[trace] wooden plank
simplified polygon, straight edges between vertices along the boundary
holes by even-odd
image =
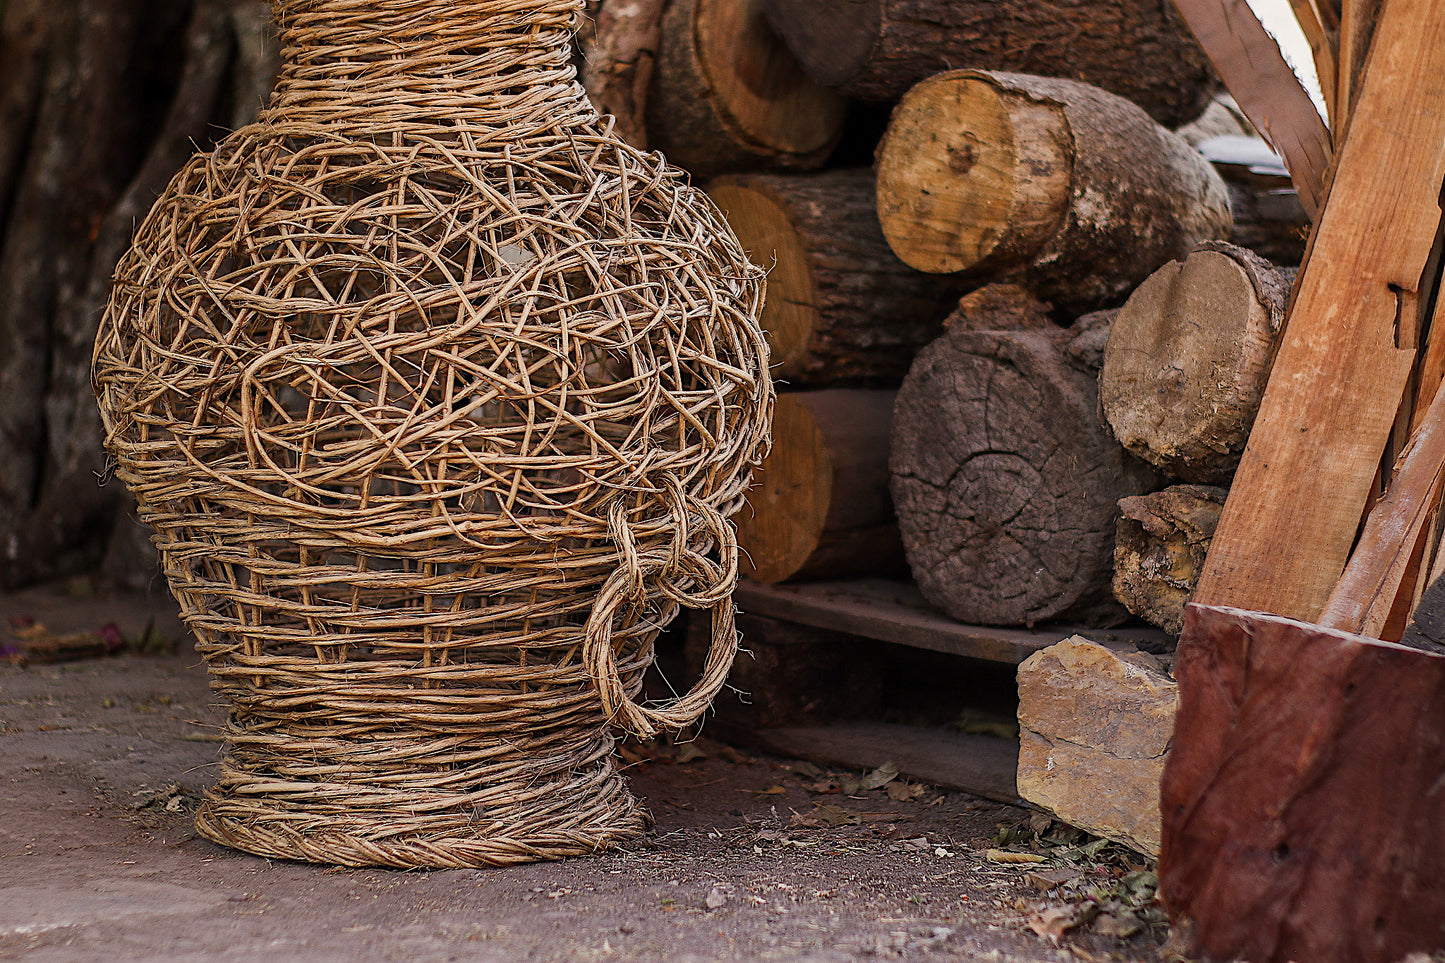
[[[1440,222],[1439,196],[1445,171],[1445,21],[1435,0],[1391,0],[1377,31],[1370,65],[1339,160],[1330,202],[1321,217],[1261,409],[1221,519],[1195,599],[1315,621],[1344,568],[1410,376],[1416,351],[1397,347],[1396,319],[1414,317],[1422,278]]]
[[[822,765],[872,770],[886,762],[895,762],[902,776],[945,788],[959,790],[1004,803],[1019,804],[1016,785],[1018,744],[1016,740],[878,722],[864,721],[825,726],[770,729],[743,729],[718,725],[722,737],[784,757],[804,759]]]
[[[1324,186],[1332,152],[1330,134],[1307,92],[1283,57],[1277,44],[1243,0],[1174,0],[1176,6],[1246,117],[1284,160],[1305,210],[1313,220],[1323,204]]]
[[[1099,642],[1161,643],[1168,636],[1152,628],[1108,629],[1104,630],[1065,626],[1037,627],[1033,630],[963,625],[932,610],[912,583],[878,578],[768,586],[741,579],[733,597],[742,611],[889,642],[983,660],[1017,664],[1034,652],[1077,633]]]

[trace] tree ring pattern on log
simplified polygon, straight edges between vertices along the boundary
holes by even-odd
[[[891,488],[911,567],[925,597],[957,620],[985,624],[1021,624],[1070,617],[1110,623],[1124,615],[1110,593],[1116,501],[1124,495],[1148,490],[1154,476],[1109,439],[1096,419],[1093,379],[1066,364],[1054,335],[1047,332],[973,332],[953,330],[920,353],[896,400],[891,456]]]

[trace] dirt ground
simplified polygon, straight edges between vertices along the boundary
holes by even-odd
[[[827,772],[804,762],[756,756],[708,740],[623,746],[633,787],[657,820],[652,833],[642,841],[589,859],[475,871],[344,870],[268,860],[224,849],[196,836],[189,815],[220,751],[215,728],[221,720],[196,657],[184,646],[174,655],[123,654],[63,663],[0,666],[0,775],[6,787],[0,829],[0,959],[210,961],[637,960],[641,961],[923,959],[1023,961],[1177,960],[1153,895],[1153,875],[1140,858],[1019,809],[874,773]],[[180,635],[164,603],[128,597],[33,592],[0,597],[0,640],[38,624],[55,633],[95,630],[113,622],[133,650]]]

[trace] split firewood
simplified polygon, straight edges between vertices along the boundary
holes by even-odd
[[[1198,116],[1218,83],[1206,58],[1170,5],[1146,0],[1065,0],[1051,4],[1046,12],[1028,0],[766,0],[767,15],[812,77],[863,101],[893,101],[915,83],[935,73],[962,66],[1067,77],[1096,85],[1140,104],[1160,122],[1172,127]]]
[[[911,89],[896,109],[878,153],[878,210],[884,235],[901,260],[924,271],[1015,274],[1047,300],[1074,314],[1116,303],[1155,268],[1205,240],[1227,237],[1231,223],[1224,183],[1197,151],[1124,99],[1073,81],[960,69],[932,77]]]
[[[906,266],[890,251],[878,225],[871,170],[844,169],[815,174],[731,176],[713,181],[707,188],[754,262],[769,270],[768,295],[761,319],[772,347],[773,376],[794,386],[897,385],[918,349],[937,336],[963,285],[956,279],[927,274]]]
[[[1227,484],[1239,462],[1263,394],[1283,324],[1288,292],[1288,281],[1259,256],[1233,245],[1208,241],[1182,261],[1171,261],[1152,274],[1130,297],[1111,328],[1100,379],[1101,412],[1112,433],[1125,448],[1170,476],[1198,484]]]
[[[1113,589],[1116,598],[1134,614],[1176,636],[1182,632],[1185,606],[1193,593],[1228,491],[1220,487],[1195,485],[1175,485],[1157,492],[1120,499],[1120,515],[1116,530]]]
[[[760,0],[671,0],[662,21],[662,43],[645,112],[649,145],[662,150],[670,160],[702,179],[725,173],[764,169],[808,169],[822,165],[840,136],[847,98],[809,78],[764,19]]]
[[[1153,472],[1114,443],[1097,420],[1096,374],[1071,366],[1067,352],[1071,331],[971,331],[958,325],[921,352],[899,392],[893,426],[891,457],[893,498],[913,574],[925,598],[957,620],[971,623],[1012,625],[1070,618],[1097,625],[1116,623],[1126,616],[1111,592],[1117,500],[1158,486]]]
[[[742,573],[762,582],[887,574],[904,571],[903,551],[888,490],[888,435],[895,395],[894,391],[836,389],[780,394],[776,400],[772,449],[756,472],[746,507],[737,517]]]

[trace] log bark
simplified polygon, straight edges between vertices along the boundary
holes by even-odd
[[[1161,896],[1175,919],[1195,919],[1195,953],[1217,959],[1245,958],[1258,963],[1396,963],[1411,953],[1445,948],[1445,822],[1439,818],[1441,786],[1445,784],[1445,657],[1273,616],[1191,605],[1174,667],[1182,696],[1175,737],[1162,782]]]
[[[1176,636],[1183,632],[1184,609],[1193,594],[1228,491],[1222,488],[1198,485],[1175,485],[1157,492],[1120,499],[1120,515],[1116,530],[1113,589],[1116,598],[1134,614]]]
[[[807,71],[818,80],[864,101],[895,100],[914,84],[935,73],[962,66],[1060,76],[1093,84],[1136,102],[1162,123],[1173,127],[1201,113],[1217,83],[1208,61],[1171,5],[1142,0],[1065,0],[1042,7],[1028,0],[767,0],[767,15]]]
[[[894,386],[901,380],[918,349],[937,337],[964,284],[955,279],[922,273],[900,262],[883,239],[874,202],[874,179],[870,170],[852,169],[813,174],[732,176],[713,181],[707,188],[755,263],[769,270],[767,302],[761,318],[772,348],[773,376],[795,387]]]
[[[245,78],[261,70],[252,39],[267,16],[265,3],[173,0],[158,3],[14,0],[6,4],[0,26],[0,451],[0,585],[14,586],[95,567],[129,502],[118,487],[98,488],[105,463],[89,381],[91,346],[113,268],[137,220],[183,159],[239,115],[255,112],[256,93]],[[155,571],[153,557],[119,566],[142,587]]]
[[[1155,488],[1155,475],[1111,440],[1097,420],[1095,376],[1071,366],[1065,352],[1069,332],[1023,331],[983,332],[954,328],[921,352],[899,392],[894,418],[891,456],[892,492],[911,569],[927,600],[963,622],[1008,625],[1070,619],[1098,625],[1118,623],[1126,616],[1110,592],[1117,500]]]
[[[780,394],[776,402],[772,449],[756,472],[747,507],[737,518],[742,573],[762,582],[890,574],[904,569],[903,552],[888,491],[887,444],[895,392],[838,389]]]
[[[700,179],[728,173],[765,169],[811,169],[822,165],[841,134],[847,99],[810,79],[764,20],[760,0],[671,0],[662,20],[662,42],[645,111],[649,143]]]
[[[1200,154],[1127,101],[1085,84],[1022,75],[960,70],[940,74],[915,86],[897,106],[878,153],[878,210],[884,235],[901,260],[924,271],[1011,274],[1061,309],[1075,314],[1116,304],[1154,269],[1202,241],[1226,237],[1231,223],[1224,184]]]
[[[1101,412],[1114,436],[1128,450],[1170,476],[1198,484],[1227,484],[1238,464],[1263,395],[1283,325],[1288,293],[1288,282],[1258,255],[1233,245],[1208,242],[1181,261],[1171,261],[1152,274],[1132,294],[1112,326],[1100,380]]]
[[[615,116],[615,132],[633,146],[643,151],[648,147],[645,121],[646,103],[661,38],[661,25],[665,0],[606,0],[597,10],[594,29],[579,37],[578,45],[582,53],[582,79],[591,100],[598,110]]]

